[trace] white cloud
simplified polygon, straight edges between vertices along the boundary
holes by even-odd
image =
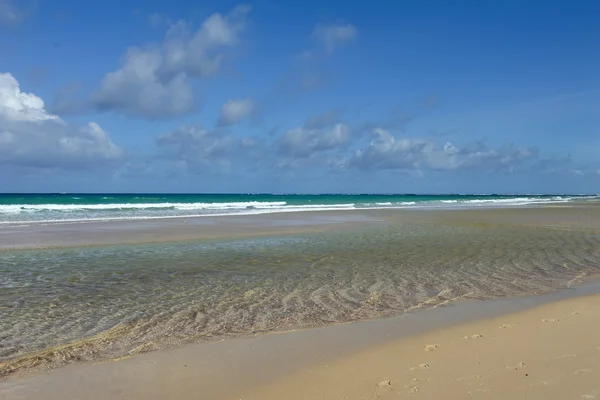
[[[460,145],[428,138],[409,138],[399,137],[382,128],[373,128],[371,141],[365,144],[359,135],[353,134],[347,123],[333,122],[332,112],[309,118],[304,125],[287,131],[270,139],[259,139],[236,136],[224,128],[209,130],[197,125],[184,125],[157,138],[158,158],[167,161],[175,173],[274,170],[295,170],[303,172],[313,169],[324,172],[328,170],[348,173],[350,177],[355,169],[372,171],[385,170],[402,171],[423,177],[429,171],[444,171],[450,174],[462,171],[486,171],[497,173],[525,172],[547,174],[563,174],[574,169],[570,160],[556,157],[540,158],[536,147],[520,147],[510,144],[493,148],[481,142]],[[585,175],[593,175],[592,168],[581,170]]]
[[[159,70],[163,64],[163,56],[159,50],[151,50],[131,49],[126,56],[126,61],[122,68],[105,76],[100,90],[93,95],[93,102],[101,109],[121,111],[126,114],[142,116],[150,118],[161,118],[184,114],[193,109],[195,103],[193,94],[186,75],[182,73],[175,74],[167,79],[160,79]]]
[[[308,158],[320,152],[336,149],[346,144],[350,137],[349,128],[346,124],[338,123],[328,130],[318,129],[310,129],[304,126],[292,129],[288,131],[280,138],[279,147],[282,154],[296,158]]]
[[[332,53],[336,48],[343,44],[353,41],[358,35],[358,31],[355,26],[350,24],[328,25],[318,24],[313,31],[313,36],[324,43],[327,53]]]
[[[337,123],[327,129],[309,129],[302,127],[292,129],[271,141],[233,135],[226,129],[207,130],[198,125],[184,125],[175,130],[159,136],[157,142],[160,157],[171,161],[179,170],[200,171],[220,171],[238,168],[248,171],[263,168],[298,168],[306,166],[330,166],[329,158],[334,156],[339,158],[350,138],[349,127],[342,123]]]
[[[218,71],[222,64],[226,50],[240,43],[240,35],[246,24],[246,16],[250,9],[241,5],[228,15],[214,14],[207,18],[196,31],[192,31],[189,25],[183,21],[178,21],[169,28],[163,41],[157,45],[130,49],[125,56],[123,64],[119,69],[106,75],[103,80],[100,89],[92,95],[93,103],[100,109],[120,111],[126,114],[154,118],[163,118],[182,115],[193,110],[196,104],[189,79],[209,76]]]
[[[479,142],[460,148],[449,142],[441,144],[430,140],[397,138],[384,129],[374,129],[373,134],[374,138],[365,149],[357,150],[347,161],[347,166],[365,169],[431,170],[454,170],[472,168],[510,172],[516,169],[523,163],[537,159],[538,153],[537,148],[522,148],[509,145],[496,149],[490,148]]]
[[[0,73],[0,114],[5,120],[19,122],[36,122],[48,120],[58,120],[59,118],[46,112],[44,108],[44,101],[36,95],[29,93],[21,92],[19,82],[9,73]]]
[[[74,126],[67,123],[58,117],[46,111],[43,100],[34,94],[22,92],[18,81],[9,73],[0,73],[0,164],[10,164],[37,167],[73,167],[86,168],[100,163],[113,162],[122,158],[123,151],[112,142],[108,134],[94,121],[85,126]]]
[[[220,112],[219,125],[223,126],[228,125],[232,125],[236,124],[246,117],[250,115],[255,109],[255,104],[249,99],[233,99],[235,100],[230,100],[223,105]]]
[[[207,130],[198,125],[182,125],[177,129],[159,136],[156,141],[163,157],[175,161],[178,165],[192,170],[207,169],[212,170],[229,168],[234,162],[248,161],[247,157],[251,156],[251,152],[259,143],[253,138],[241,138],[234,136],[223,130]]]
[[[157,138],[160,157],[167,160],[180,171],[207,171],[272,169],[304,171],[310,169],[345,171],[349,173],[354,169],[375,171],[380,170],[392,170],[403,171],[422,176],[428,171],[444,171],[451,173],[462,171],[488,171],[496,173],[531,172],[546,174],[563,174],[574,167],[569,159],[551,157],[542,159],[536,147],[518,147],[512,144],[496,147],[491,147],[482,142],[459,145],[446,141],[429,138],[409,138],[396,136],[384,128],[373,128],[371,141],[364,145],[360,136],[345,123],[334,121],[339,112],[328,112],[308,118],[304,125],[288,130],[270,139],[259,140],[234,135],[226,129],[207,130],[197,125],[184,125]],[[592,169],[581,170],[586,175],[592,175]]]

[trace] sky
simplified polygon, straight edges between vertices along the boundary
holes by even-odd
[[[0,192],[366,193],[600,193],[600,1],[433,1],[427,0],[326,2],[257,0],[246,3],[232,1],[150,0],[92,1],[0,0]]]

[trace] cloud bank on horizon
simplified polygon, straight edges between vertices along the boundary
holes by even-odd
[[[378,1],[344,7],[308,4],[294,20],[299,3],[276,7],[263,3],[234,5],[230,9],[186,8],[165,2],[153,10],[140,0],[126,0],[118,6],[131,11],[115,14],[109,5],[84,7],[72,0],[57,4],[0,0],[0,36],[10,37],[0,68],[0,178],[3,191],[353,192],[558,192],[600,193],[600,30],[590,13],[600,13],[600,5],[563,3],[540,10],[544,18],[525,20],[517,4],[476,5],[458,2],[452,11],[436,1],[390,6]]]

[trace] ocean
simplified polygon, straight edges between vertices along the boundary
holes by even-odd
[[[387,195],[357,194],[321,195],[279,194],[0,194],[0,224],[14,223],[51,222],[76,222],[94,220],[147,219],[240,214],[245,215],[284,212],[393,208],[452,208],[516,206],[597,199],[597,196],[547,195],[436,195],[393,194]]]

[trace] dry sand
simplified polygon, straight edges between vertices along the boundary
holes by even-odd
[[[241,393],[233,398],[246,400],[321,399],[469,399],[600,399],[600,294],[547,304],[534,309],[453,327],[379,346],[324,364],[316,365],[262,387]]]
[[[303,399],[353,400],[382,399],[600,399],[600,295],[567,298],[569,291],[550,295],[470,303],[407,314],[401,317],[349,324],[199,345],[152,353],[118,361],[94,365],[74,365],[45,374],[10,379],[0,383],[0,400],[42,399],[46,400],[71,399],[143,399],[270,400]],[[598,284],[586,288],[583,293],[597,293]],[[507,312],[515,308],[536,306],[523,311]]]

